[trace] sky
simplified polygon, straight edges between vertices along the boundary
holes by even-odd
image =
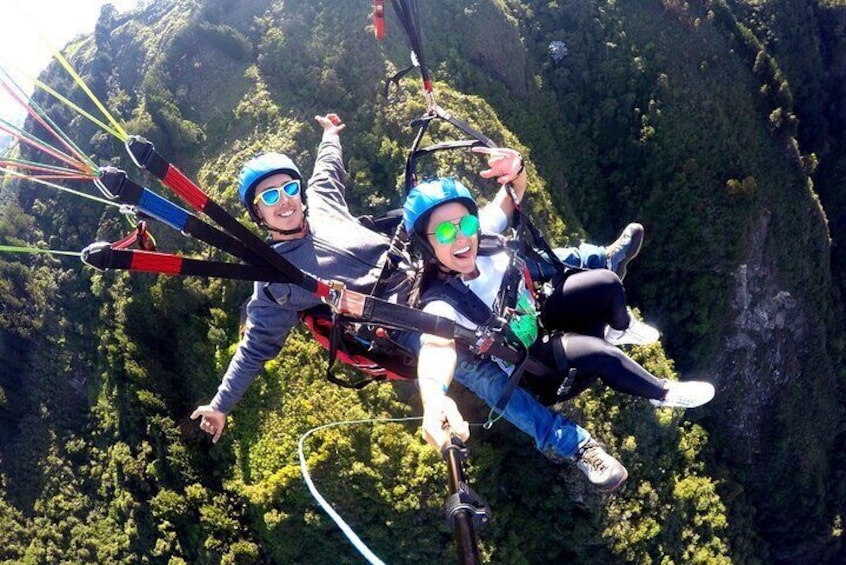
[[[32,88],[24,76],[35,76],[50,63],[52,49],[60,48],[77,35],[93,32],[102,5],[109,3],[122,13],[135,7],[139,0],[0,0],[0,65],[13,76],[15,81],[30,94]],[[23,111],[4,90],[0,89],[0,117],[11,121],[23,115]],[[22,69],[21,75],[14,71],[16,67]]]

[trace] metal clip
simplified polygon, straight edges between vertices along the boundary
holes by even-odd
[[[331,309],[334,313],[339,314],[341,313],[341,303],[345,289],[345,283],[335,280],[331,280],[326,283],[330,290],[328,296],[322,299]]]
[[[477,340],[474,346],[474,353],[482,355],[488,351],[495,341],[494,332],[489,326],[477,328],[476,333]]]
[[[131,159],[136,166],[142,169],[146,169],[146,165],[154,149],[153,144],[143,137],[139,135],[131,135],[126,140],[124,144],[127,151]]]
[[[89,245],[82,250],[80,257],[83,263],[94,268],[99,271],[104,272],[109,268],[110,264],[111,250],[112,250],[111,243],[105,242],[96,242]]]
[[[121,204],[118,209],[120,214],[125,216],[129,216],[135,219],[139,218],[138,217],[138,212],[137,208],[133,205],[125,204]]]

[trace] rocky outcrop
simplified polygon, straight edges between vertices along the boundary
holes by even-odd
[[[765,244],[769,235],[771,212],[764,210],[751,234],[748,256],[733,274],[736,285],[730,308],[731,329],[724,339],[724,348],[719,356],[718,366],[722,367],[721,375],[731,375],[732,383],[724,383],[726,389],[735,389],[738,401],[730,410],[731,416],[725,422],[733,434],[752,445],[759,445],[762,422],[767,408],[773,404],[781,387],[788,382],[799,378],[801,371],[795,353],[806,338],[806,319],[801,302],[789,291],[778,284],[779,268],[765,252]]]

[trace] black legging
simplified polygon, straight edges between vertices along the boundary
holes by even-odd
[[[575,272],[566,277],[545,302],[540,315],[544,328],[553,333],[544,341],[538,340],[532,349],[532,355],[549,366],[558,369],[558,379],[543,379],[530,374],[524,377],[524,386],[539,395],[542,402],[549,404],[573,397],[586,389],[598,378],[617,391],[647,398],[661,398],[664,394],[663,382],[647,371],[618,348],[604,341],[605,326],[609,325],[616,329],[625,329],[630,324],[630,316],[627,309],[625,292],[619,277],[610,270],[590,270]]]
[[[654,376],[619,349],[601,338],[570,332],[552,334],[546,342],[539,341],[532,349],[532,356],[548,366],[558,368],[558,378],[542,378],[527,373],[523,378],[523,386],[538,395],[544,404],[550,404],[574,397],[583,391],[599,378],[606,384],[617,391],[646,398],[662,398],[664,394],[663,381]],[[571,369],[576,371],[571,375]]]
[[[618,276],[610,270],[590,270],[571,273],[556,288],[544,303],[540,316],[543,326],[549,331],[569,331],[600,338],[604,336],[605,325],[610,325],[613,329],[621,330],[628,327],[630,318],[626,305],[626,297],[624,288]]]

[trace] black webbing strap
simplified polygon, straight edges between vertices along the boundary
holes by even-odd
[[[416,1],[398,0],[392,0],[392,4],[396,15],[406,34],[410,47],[420,69],[422,79],[424,88],[427,92],[431,92],[432,88],[431,81],[422,48],[422,41],[420,21],[418,6]]]
[[[479,131],[470,126],[468,123],[456,117],[451,113],[445,110],[439,106],[435,105],[434,110],[436,116],[448,122],[467,135],[477,140],[488,147],[496,147],[496,144],[489,138]]]
[[[468,329],[446,318],[369,296],[365,300],[361,321],[389,328],[429,334],[448,339],[453,339],[468,349],[474,351],[478,348],[480,336],[476,331]],[[493,332],[480,337],[489,337],[493,340],[486,344],[485,354],[516,365],[525,364],[524,369],[539,376],[550,376],[555,374],[553,370],[516,349],[501,332]]]
[[[391,103],[398,100],[401,89],[400,82],[403,77],[417,67],[413,62],[412,64],[396,73],[387,79],[386,80],[383,93],[387,102]],[[394,95],[391,94],[392,88],[392,84]]]
[[[500,397],[492,411],[497,413],[502,414],[526,370],[531,357],[528,349],[524,349],[522,360],[516,364],[508,382],[501,392]],[[493,422],[490,416],[488,420],[484,426],[487,430]]]
[[[364,303],[363,312],[361,318],[365,322],[383,326],[387,328],[406,330],[419,333],[426,333],[452,339],[455,333],[456,323],[446,318],[426,313],[410,307],[390,302],[371,296],[366,296]]]
[[[333,371],[339,349],[343,349],[343,340],[342,336],[343,330],[339,315],[334,311],[331,312],[331,325],[328,337],[328,363],[326,373],[327,380],[337,385],[347,388],[359,390],[377,379],[370,377],[362,378],[356,381],[350,381],[341,379],[336,376]]]
[[[238,280],[286,283],[290,282],[284,274],[273,268],[249,265],[191,259],[169,254],[145,251],[113,248],[111,244],[106,242],[97,242],[83,249],[81,256],[83,262],[99,270],[113,269],[181,276],[198,276]]]
[[[554,252],[552,248],[546,239],[541,233],[523,210],[520,206],[516,208],[522,223],[528,229],[534,244],[537,247],[546,255],[548,262],[557,270],[561,272],[568,267],[566,266]]]
[[[269,266],[267,262],[234,237],[205,222],[195,215],[185,210],[129,179],[125,171],[111,167],[103,167],[99,181],[100,185],[105,188],[109,197],[122,203],[136,207],[142,213],[160,221],[185,234],[196,238],[224,252],[254,265]]]
[[[126,147],[136,165],[149,171],[198,211],[202,212],[237,239],[268,264],[283,273],[286,277],[287,281],[325,298],[330,295],[331,289],[328,284],[304,272],[286,259],[213,200],[185,175],[156,152],[152,143],[139,136],[130,136],[126,143]]]

